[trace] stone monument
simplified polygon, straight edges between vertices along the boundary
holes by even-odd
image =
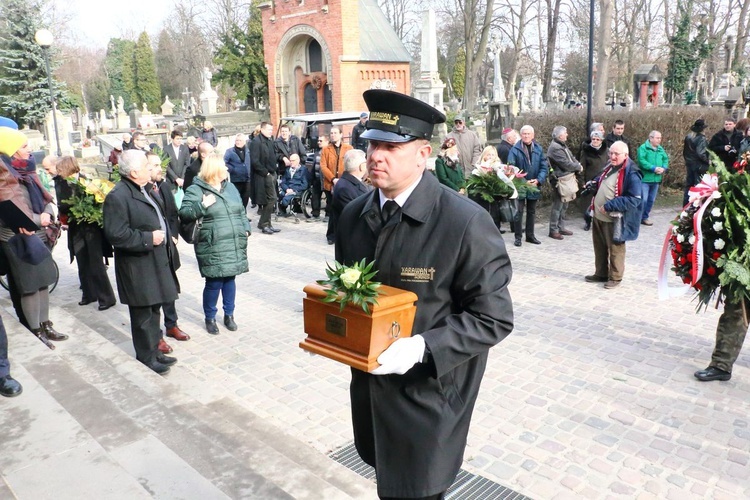
[[[174,104],[170,102],[168,95],[167,96],[166,94],[164,103],[161,106],[161,112],[163,116],[173,115],[173,113],[175,106]]]
[[[436,23],[435,12],[431,8],[423,12],[423,23],[421,47],[421,56],[420,78],[415,84],[415,97],[420,100],[433,106],[440,110],[444,110],[443,103],[443,92],[445,85],[440,78],[437,60]]]
[[[124,101],[122,96],[118,96],[116,113],[114,117],[115,119],[115,124],[118,129],[125,129],[130,127],[130,123],[128,115],[124,109]]]
[[[500,60],[501,45],[498,36],[493,33],[489,48],[491,51],[490,55],[493,60],[493,67],[494,71],[493,82],[493,93],[492,102],[506,102],[506,94],[502,78]]]
[[[60,148],[62,155],[73,156],[73,148],[69,141],[69,133],[74,130],[71,117],[63,115],[58,109],[56,116],[58,128],[57,132],[59,140]],[[47,145],[48,149],[51,153],[55,153],[57,148],[54,123],[51,110],[46,114],[45,121],[45,135],[47,139]]]
[[[499,144],[502,139],[502,130],[506,127],[512,124],[512,114],[511,104],[507,102],[505,89],[503,84],[501,71],[500,60],[501,46],[499,38],[493,34],[489,47],[494,70],[492,100],[488,105],[488,113],[486,119],[486,138],[488,143],[494,145]]]
[[[202,74],[203,80],[203,90],[199,96],[202,112],[205,116],[217,113],[217,105],[218,95],[211,87],[211,82],[212,74],[208,68],[204,67]]]

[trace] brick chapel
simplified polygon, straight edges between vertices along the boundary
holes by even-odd
[[[367,110],[361,95],[366,89],[379,88],[392,90],[407,94],[411,93],[410,78],[410,55],[374,0],[272,0],[261,5],[265,63],[268,71],[269,99],[271,123],[277,124],[280,117],[293,114],[332,111],[358,111]]]

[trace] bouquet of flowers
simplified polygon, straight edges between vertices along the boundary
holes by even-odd
[[[114,183],[105,179],[97,179],[89,180],[81,177],[76,180],[70,179],[67,181],[73,184],[73,196],[64,201],[69,207],[69,214],[70,220],[80,223],[91,223],[103,228],[103,219],[102,206],[105,198],[114,186]]]
[[[497,162],[493,164],[479,164],[472,172],[466,183],[467,193],[472,197],[481,199],[489,203],[502,199],[524,197],[527,193],[539,191],[537,187],[527,184],[525,180],[525,173],[520,172],[518,168],[511,165],[505,165]]]
[[[703,176],[700,183],[689,190],[689,202],[675,220],[667,236],[662,254],[662,268],[665,261],[664,257],[668,248],[671,255],[672,271],[695,291],[698,303],[697,311],[707,307],[714,298],[737,302],[743,298],[750,298],[750,192],[750,177],[744,173],[750,156],[745,154],[729,169],[712,152],[709,172]]]
[[[378,271],[372,271],[374,261],[367,264],[365,258],[351,266],[345,266],[335,261],[332,267],[329,263],[326,270],[327,280],[316,280],[319,285],[327,286],[325,302],[340,302],[340,312],[350,303],[361,306],[365,313],[369,314],[369,304],[377,304],[378,289],[382,283],[371,281]]]

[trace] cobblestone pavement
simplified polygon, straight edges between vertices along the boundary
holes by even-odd
[[[535,498],[750,498],[749,355],[740,355],[731,382],[699,383],[691,374],[709,363],[718,311],[712,310],[696,315],[689,296],[659,302],[656,289],[657,260],[665,232],[676,210],[656,210],[653,227],[643,227],[638,242],[628,243],[625,279],[620,287],[611,291],[582,280],[594,270],[590,234],[582,231],[578,220],[568,221],[575,235],[559,242],[548,238],[546,221],[535,229],[543,245],[512,246],[512,235],[504,235],[515,271],[512,284],[516,326],[514,332],[492,351],[471,427],[464,467]],[[348,396],[349,369],[334,362],[305,353],[297,346],[304,336],[302,324],[302,287],[323,276],[324,262],[333,260],[333,247],[325,244],[325,224],[281,220],[275,223],[283,232],[272,236],[254,233],[249,242],[250,272],[239,277],[236,319],[241,329],[210,337],[203,328],[201,305],[202,285],[191,247],[180,242],[183,266],[179,273],[183,292],[177,304],[181,327],[192,335],[191,342],[171,342],[180,361],[168,377],[199,401],[207,403],[226,396],[320,451],[322,455],[352,441]],[[126,307],[120,304],[105,313],[79,306],[75,267],[68,264],[64,240],[55,251],[62,275],[59,288],[52,296],[52,306],[65,309],[127,351],[132,351]]]

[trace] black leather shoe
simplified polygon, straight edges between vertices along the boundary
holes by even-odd
[[[107,310],[115,305],[117,303],[111,303],[113,304],[103,305],[99,305],[98,308],[99,311],[103,311]]]
[[[541,244],[541,241],[539,240],[534,236],[531,236],[526,238],[526,241],[533,244]]]
[[[7,397],[13,397],[17,396],[21,394],[23,390],[21,384],[14,379],[9,375],[0,378],[0,395]]]
[[[277,233],[282,231],[281,230],[271,226],[269,226],[269,227],[273,233]]]
[[[170,372],[170,367],[157,361],[155,361],[149,364],[146,364],[147,367],[158,374],[165,375]]]
[[[335,240],[330,238],[327,239],[327,244],[329,245],[333,245],[335,244]]]
[[[694,375],[699,381],[715,381],[713,380],[727,381],[731,379],[731,373],[724,371],[712,366],[710,366],[705,369],[695,372]]]
[[[215,319],[210,319],[212,320],[205,320],[205,323],[208,334],[217,335],[220,333],[217,325]]]
[[[95,300],[82,299],[78,304],[80,306],[85,306],[91,303],[95,302]]]
[[[601,283],[605,283],[609,280],[607,279],[609,278],[600,276],[593,274],[595,275],[586,275],[584,278],[586,282]]]
[[[160,353],[156,357],[156,361],[159,363],[168,367],[176,363],[177,362],[177,358],[165,355]]]
[[[67,334],[61,333],[56,331],[53,327],[53,323],[49,320],[41,323],[41,327],[48,339],[56,341],[63,341],[69,338]]]
[[[261,229],[262,234],[266,234],[271,235],[275,234],[273,230],[269,227],[265,227]]]
[[[518,247],[522,246],[522,242],[521,238],[515,238],[514,244],[517,248]]]
[[[239,328],[233,318],[233,315],[225,315],[224,318],[224,323],[227,329],[231,331],[235,331]]]

